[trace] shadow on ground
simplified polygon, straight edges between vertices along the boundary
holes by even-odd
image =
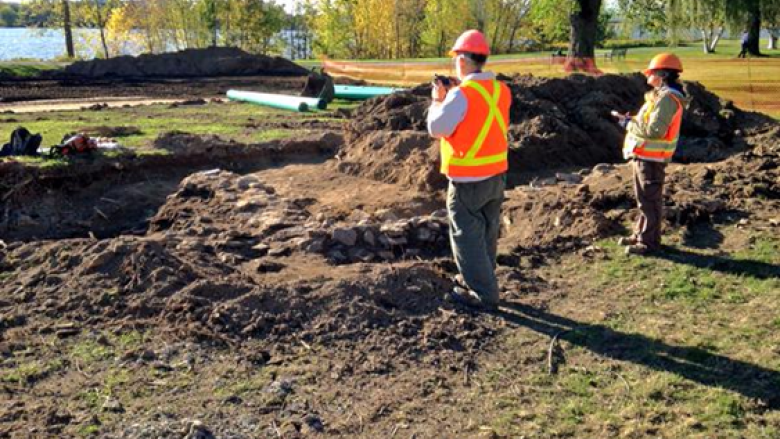
[[[603,325],[585,323],[548,313],[522,304],[503,302],[502,309],[496,314],[510,323],[525,327],[542,334],[560,339],[589,350],[596,354],[616,360],[626,361],[660,371],[670,372],[707,386],[725,388],[741,394],[747,397],[758,399],[770,409],[780,409],[780,372],[757,365],[719,355],[697,347],[674,346],[640,334],[632,334],[616,331]]]
[[[780,279],[780,266],[768,263],[747,259],[734,259],[726,257],[713,255],[704,255],[683,250],[676,248],[666,247],[663,252],[655,253],[651,257],[663,259],[680,264],[684,264],[715,271],[738,276],[745,276],[760,279]]]

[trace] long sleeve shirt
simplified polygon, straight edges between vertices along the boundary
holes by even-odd
[[[468,107],[468,100],[458,86],[448,91],[448,92],[443,102],[433,102],[428,111],[427,124],[428,131],[431,136],[435,138],[442,138],[450,136],[454,133],[460,123],[464,120]],[[495,74],[491,72],[481,72],[468,75],[463,79],[463,83],[469,80],[491,80],[495,79]],[[491,177],[482,177],[478,178],[466,177],[449,178],[451,181],[460,182],[474,182],[484,180]]]

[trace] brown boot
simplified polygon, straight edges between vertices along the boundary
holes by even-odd
[[[654,252],[654,250],[643,244],[639,243],[634,245],[630,245],[626,247],[625,252],[626,255],[646,255]]]

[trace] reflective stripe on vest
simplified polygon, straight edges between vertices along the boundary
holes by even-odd
[[[624,144],[624,157],[627,158],[635,157],[644,160],[658,162],[670,162],[675,152],[678,143],[683,111],[684,107],[680,100],[672,94],[668,95],[678,104],[678,108],[666,133],[662,139],[650,139],[628,132]],[[646,125],[649,121],[650,115],[655,106],[655,101],[651,101],[645,111],[641,116]]]
[[[456,154],[456,150],[450,142],[451,137],[442,139],[442,172],[452,176],[480,177],[498,174],[506,171],[507,165],[507,156],[506,137],[508,132],[507,119],[499,107],[499,103],[502,97],[502,88],[499,82],[493,78],[492,82],[493,90],[492,96],[481,83],[474,81],[468,81],[462,84],[460,88],[468,88],[475,91],[484,101],[487,107],[487,114],[482,125],[473,141],[461,139],[468,147],[465,153]],[[504,144],[500,145],[501,152],[484,156],[478,156],[494,126],[498,127],[502,135]],[[465,120],[461,123],[471,123]],[[474,115],[469,116],[467,111],[467,117],[474,117]]]

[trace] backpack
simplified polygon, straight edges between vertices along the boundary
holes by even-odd
[[[0,157],[20,155],[34,156],[38,156],[38,149],[42,141],[42,136],[39,134],[32,135],[25,127],[18,127],[11,134],[10,142],[4,145],[0,151]]]

